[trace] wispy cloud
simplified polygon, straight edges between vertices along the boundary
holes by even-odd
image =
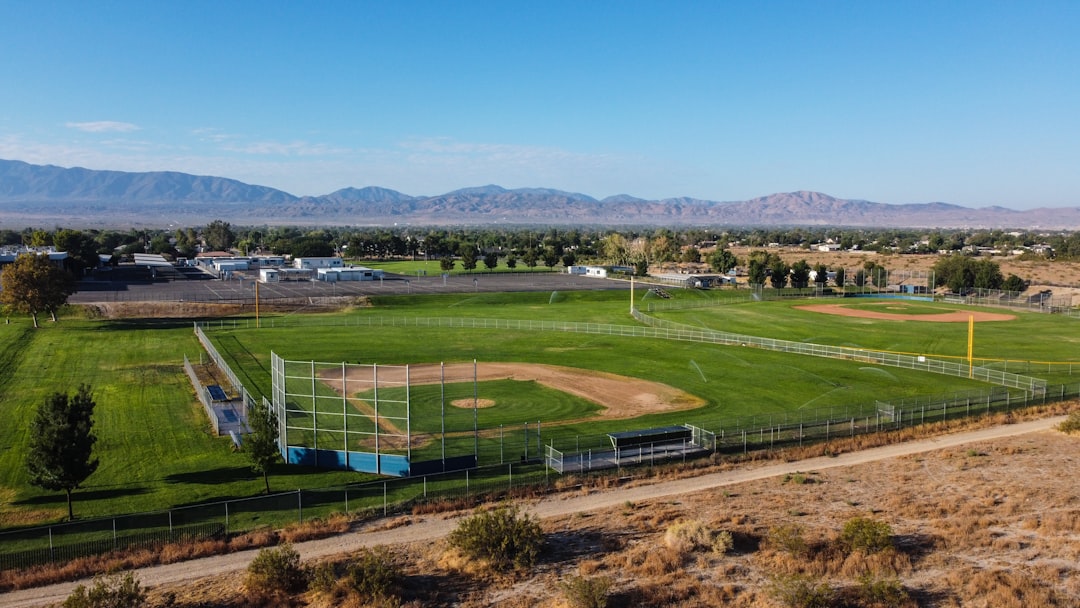
[[[247,143],[233,143],[222,145],[222,149],[229,152],[257,155],[298,156],[321,156],[345,154],[351,151],[349,149],[325,144],[302,141],[285,142],[269,141],[260,141]]]
[[[65,123],[66,127],[89,133],[130,132],[140,130],[140,127],[132,123],[113,121],[93,121],[89,122],[71,122]]]

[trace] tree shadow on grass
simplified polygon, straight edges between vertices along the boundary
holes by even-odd
[[[145,487],[139,487],[96,489],[85,489],[75,490],[72,495],[73,503],[98,500],[109,500],[124,497],[136,496],[149,492]],[[17,505],[51,506],[53,505],[66,507],[66,493],[58,492],[54,494],[45,494],[26,498],[11,503]]]
[[[209,470],[170,474],[164,478],[165,482],[171,484],[187,484],[218,485],[260,479],[261,477],[252,472],[251,468],[247,466],[239,466],[235,467],[223,467]]]

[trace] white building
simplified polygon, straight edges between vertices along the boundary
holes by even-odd
[[[344,260],[339,257],[307,257],[303,258],[294,258],[293,263],[294,267],[300,269],[307,269],[314,270],[322,268],[340,268],[344,267]]]
[[[379,269],[375,269],[359,266],[348,266],[339,268],[320,268],[316,271],[318,280],[327,282],[350,281],[371,281],[382,278],[384,274],[383,270]]]

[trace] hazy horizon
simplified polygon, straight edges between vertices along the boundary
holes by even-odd
[[[327,194],[345,187],[381,186],[419,197],[493,183],[506,188],[543,187],[603,198],[623,194],[652,200],[683,197],[729,202],[801,190],[890,204],[944,202],[974,208],[998,205],[1014,209],[1080,206],[1079,81],[1075,76],[1080,57],[1080,5],[1068,2],[1008,3],[856,3],[562,2],[378,3],[194,2],[36,3],[18,0],[0,6],[0,77],[9,84],[0,100],[0,158],[96,170],[171,171],[224,177],[276,188],[298,196]]]

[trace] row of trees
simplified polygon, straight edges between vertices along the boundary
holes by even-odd
[[[71,254],[76,274],[95,265],[98,254],[157,253],[191,258],[200,247],[209,250],[237,249],[246,254],[265,253],[316,256],[338,254],[367,259],[414,257],[433,259],[459,255],[463,248],[472,248],[479,258],[492,251],[504,256],[512,252],[520,257],[530,250],[560,258],[569,250],[582,259],[605,259],[609,264],[633,266],[644,260],[650,264],[681,261],[700,262],[702,245],[716,243],[758,248],[774,244],[807,248],[831,241],[846,250],[911,253],[968,252],[982,247],[1008,252],[1040,244],[1050,246],[1030,255],[1080,260],[1080,234],[990,230],[946,230],[821,228],[719,229],[647,227],[599,228],[522,228],[500,227],[442,228],[418,227],[340,227],[303,229],[295,227],[235,227],[219,219],[205,225],[172,230],[86,231],[59,228],[54,231],[28,228],[22,231],[0,230],[0,245],[54,246]]]

